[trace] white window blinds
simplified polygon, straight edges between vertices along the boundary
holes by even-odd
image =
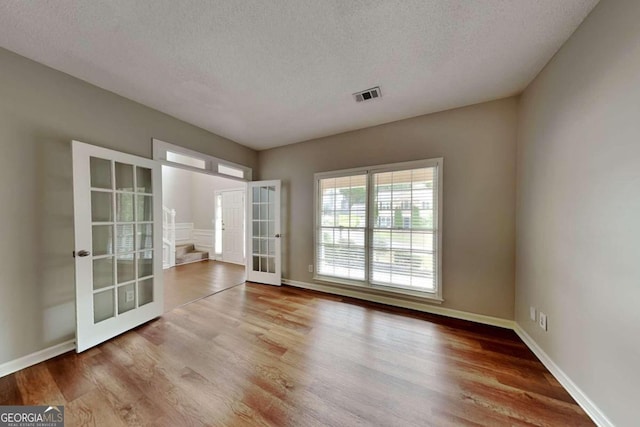
[[[434,207],[435,167],[418,169],[373,173],[374,213],[371,226],[373,235],[371,249],[371,283],[430,291],[435,290],[434,234]]]
[[[349,279],[365,280],[365,243],[366,221],[367,175],[357,175],[324,179],[320,180],[320,224],[318,240],[318,274]]]

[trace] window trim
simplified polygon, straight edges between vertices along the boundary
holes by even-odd
[[[313,280],[330,284],[335,284],[386,293],[390,295],[397,294],[407,295],[435,302],[443,302],[442,293],[442,234],[443,218],[442,214],[443,206],[443,168],[444,158],[436,158],[364,167],[314,173],[314,231],[314,271]],[[433,230],[436,234],[435,244],[436,266],[435,292],[414,290],[371,283],[370,278],[370,270],[371,244],[373,233],[373,211],[374,193],[372,189],[374,173],[379,173],[422,168],[432,167],[436,168],[437,190],[437,196],[434,202],[434,226]],[[367,174],[367,201],[365,214],[367,219],[365,231],[365,277],[363,281],[338,278],[317,273],[319,264],[318,239],[321,217],[319,213],[320,180],[341,177],[352,176],[362,174]]]

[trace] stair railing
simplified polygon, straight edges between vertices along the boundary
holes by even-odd
[[[170,209],[164,206],[163,207],[163,268],[169,268],[175,266],[175,256],[176,248],[175,250],[176,230],[175,221],[176,213],[175,209]]]

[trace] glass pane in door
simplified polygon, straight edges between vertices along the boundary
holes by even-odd
[[[92,222],[108,222],[112,221],[112,192],[108,191],[91,191],[91,204]]]
[[[145,279],[147,280],[140,281],[138,285],[138,294],[139,306],[142,306],[151,302],[154,300],[153,291],[153,279]]]
[[[113,257],[106,257],[106,258],[93,259],[93,289],[95,290],[104,288],[109,287],[114,285],[113,264]]]
[[[129,282],[135,279],[135,257],[133,253],[129,254],[117,256],[117,281],[119,284],[122,283]]]
[[[137,244],[136,248],[141,250],[144,249],[151,249],[153,246],[153,224],[145,224],[141,225],[138,225],[137,238]]]
[[[111,162],[108,160],[92,157],[90,159],[90,165],[91,187],[97,188],[112,189],[111,178]]]
[[[94,294],[93,302],[94,304],[94,324],[108,319],[114,317],[114,293],[113,289],[111,289],[106,291]]]
[[[138,265],[138,277],[141,278],[153,275],[153,252],[151,251],[139,252]]]
[[[151,169],[146,168],[142,167],[136,167],[136,181],[137,179],[136,191],[140,193],[152,193],[152,176]]]
[[[134,166],[117,162],[115,164],[116,190],[132,192],[134,187],[133,172],[133,167]]]
[[[92,228],[92,251],[94,256],[113,254],[113,225],[94,225]]]
[[[130,284],[118,287],[118,314],[124,313],[134,309],[135,307],[135,284]]]
[[[152,196],[140,195],[136,195],[136,221],[153,221],[153,201]]]
[[[134,198],[133,194],[129,193],[116,193],[116,220],[119,222],[130,222],[134,221],[134,211],[133,202]]]

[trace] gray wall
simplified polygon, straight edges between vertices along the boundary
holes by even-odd
[[[640,26],[640,3],[636,0],[603,0],[525,92],[521,100],[519,117],[518,158],[516,319],[563,371],[619,426],[639,425],[638,387],[640,382]],[[544,332],[527,318],[530,304],[548,314],[548,332]]]
[[[312,283],[312,274],[307,271],[308,264],[313,264],[313,195],[313,174],[317,172],[429,158],[444,157],[443,280],[444,307],[513,320],[514,310],[515,179],[515,147],[517,116],[517,98],[501,100],[396,122],[352,132],[259,152],[260,179],[282,179],[284,204],[283,273],[285,278]]]
[[[256,152],[233,142],[4,50],[0,49],[0,186],[2,237],[0,241],[0,364],[72,338],[75,330],[74,317],[73,225],[71,154],[70,143],[72,139],[150,158],[152,151],[151,139],[156,138],[255,168],[257,164]]]

